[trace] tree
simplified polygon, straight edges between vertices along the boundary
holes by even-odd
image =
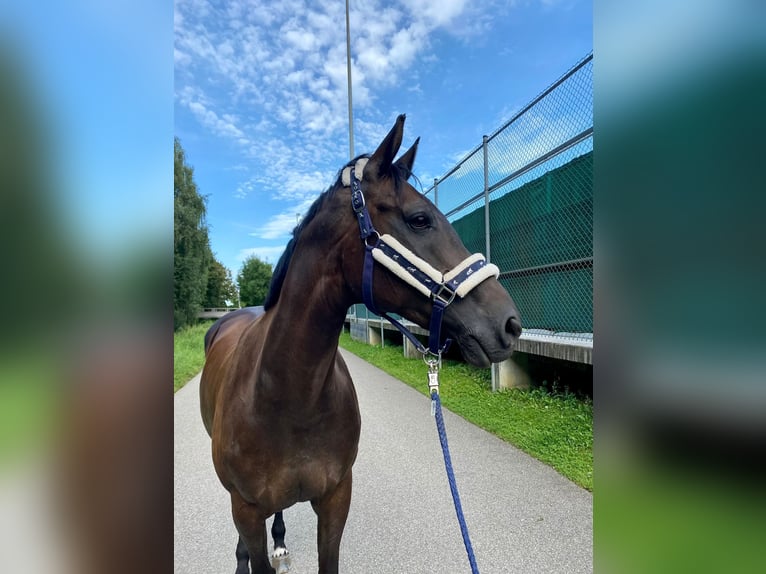
[[[234,306],[238,304],[238,293],[232,278],[231,271],[218,261],[217,259],[213,258],[209,267],[208,276],[207,292],[205,302],[205,307],[217,307]]]
[[[186,164],[185,154],[179,140],[175,138],[174,143],[174,329],[193,323],[206,297],[208,278],[208,269],[213,258],[209,243],[208,230],[205,218],[206,212],[206,198],[200,195],[193,177],[193,168]]]
[[[261,260],[256,256],[250,256],[245,260],[241,269],[238,274],[237,279],[240,297],[241,306],[253,306],[262,305],[264,301],[269,288],[272,274],[272,265]]]

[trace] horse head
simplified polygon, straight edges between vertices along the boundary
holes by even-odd
[[[431,201],[408,183],[413,169],[419,139],[396,160],[402,141],[405,116],[400,114],[393,127],[372,155],[352,162],[356,178],[361,167],[361,188],[369,217],[377,236],[391,236],[415,259],[426,262],[425,267],[445,275],[468,260],[470,255],[450,223]],[[456,340],[466,360],[473,365],[485,367],[508,358],[521,332],[519,313],[512,299],[493,275],[483,280],[462,297],[455,297],[445,309],[443,319],[445,334]],[[397,274],[381,265],[375,265],[372,275],[374,306],[384,312],[399,314],[424,328],[428,328],[432,310],[431,300]],[[359,227],[355,228],[343,258],[343,273],[356,301],[362,300],[362,270],[366,240],[360,239]],[[343,189],[350,192],[349,169],[343,171]]]

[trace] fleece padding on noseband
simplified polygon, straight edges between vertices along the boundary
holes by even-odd
[[[481,261],[485,259],[483,255],[479,253],[475,253],[464,260],[454,268],[446,273],[445,273],[443,278],[444,282],[448,282],[455,278],[463,271],[469,267],[476,262]]]
[[[375,260],[401,279],[424,295],[429,297],[437,291],[439,286],[445,284],[453,290],[458,296],[462,298],[483,281],[491,277],[499,276],[499,269],[494,264],[486,264],[477,269],[477,264],[483,264],[486,258],[481,254],[474,254],[470,256],[444,275],[424,260],[420,258],[390,235],[386,234],[381,236],[377,246],[372,249],[372,255]]]
[[[499,268],[493,264],[487,264],[471,274],[469,269],[468,272],[468,277],[462,281],[456,291],[457,295],[462,298],[470,292],[475,287],[485,280],[491,277],[497,278],[499,275]]]
[[[418,270],[425,275],[437,285],[442,283],[442,274],[425,261],[408,249],[392,236],[385,233],[380,239],[378,246],[372,249],[372,255],[375,260],[388,269],[398,277],[428,297],[430,297],[432,290],[412,274]],[[391,256],[385,251],[394,252]],[[384,249],[387,245],[392,249]],[[383,243],[383,248],[379,247]]]
[[[354,168],[355,170],[355,175],[358,180],[361,181],[363,174],[364,168],[368,162],[370,158],[361,158],[356,161]],[[342,171],[341,177],[342,185],[347,187],[351,185],[351,166],[345,167]]]

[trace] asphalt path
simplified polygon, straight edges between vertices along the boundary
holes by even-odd
[[[348,352],[342,352],[357,388],[362,418],[360,449],[354,468],[354,487],[350,512],[341,545],[340,572],[347,574],[382,574],[401,571],[413,574],[456,574],[470,571],[450,492],[429,399],[408,386]],[[456,479],[480,573],[592,573],[592,495],[547,466],[445,409],[444,417]],[[219,483],[212,464],[209,439],[199,417],[198,376],[175,394],[175,573],[180,574],[214,574],[234,572],[237,535],[231,517],[228,494]],[[283,512],[287,530],[286,545],[292,557],[291,574],[317,573],[316,518],[309,503],[299,503]]]

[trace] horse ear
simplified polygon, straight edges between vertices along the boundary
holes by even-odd
[[[414,163],[420,138],[418,137],[413,144],[395,163],[399,168],[403,170],[406,175],[406,180],[411,176]]]
[[[405,114],[399,115],[393,127],[370,158],[368,163],[365,167],[364,175],[374,180],[384,176],[390,172],[393,161],[401,145],[403,134],[403,128],[405,120]]]

